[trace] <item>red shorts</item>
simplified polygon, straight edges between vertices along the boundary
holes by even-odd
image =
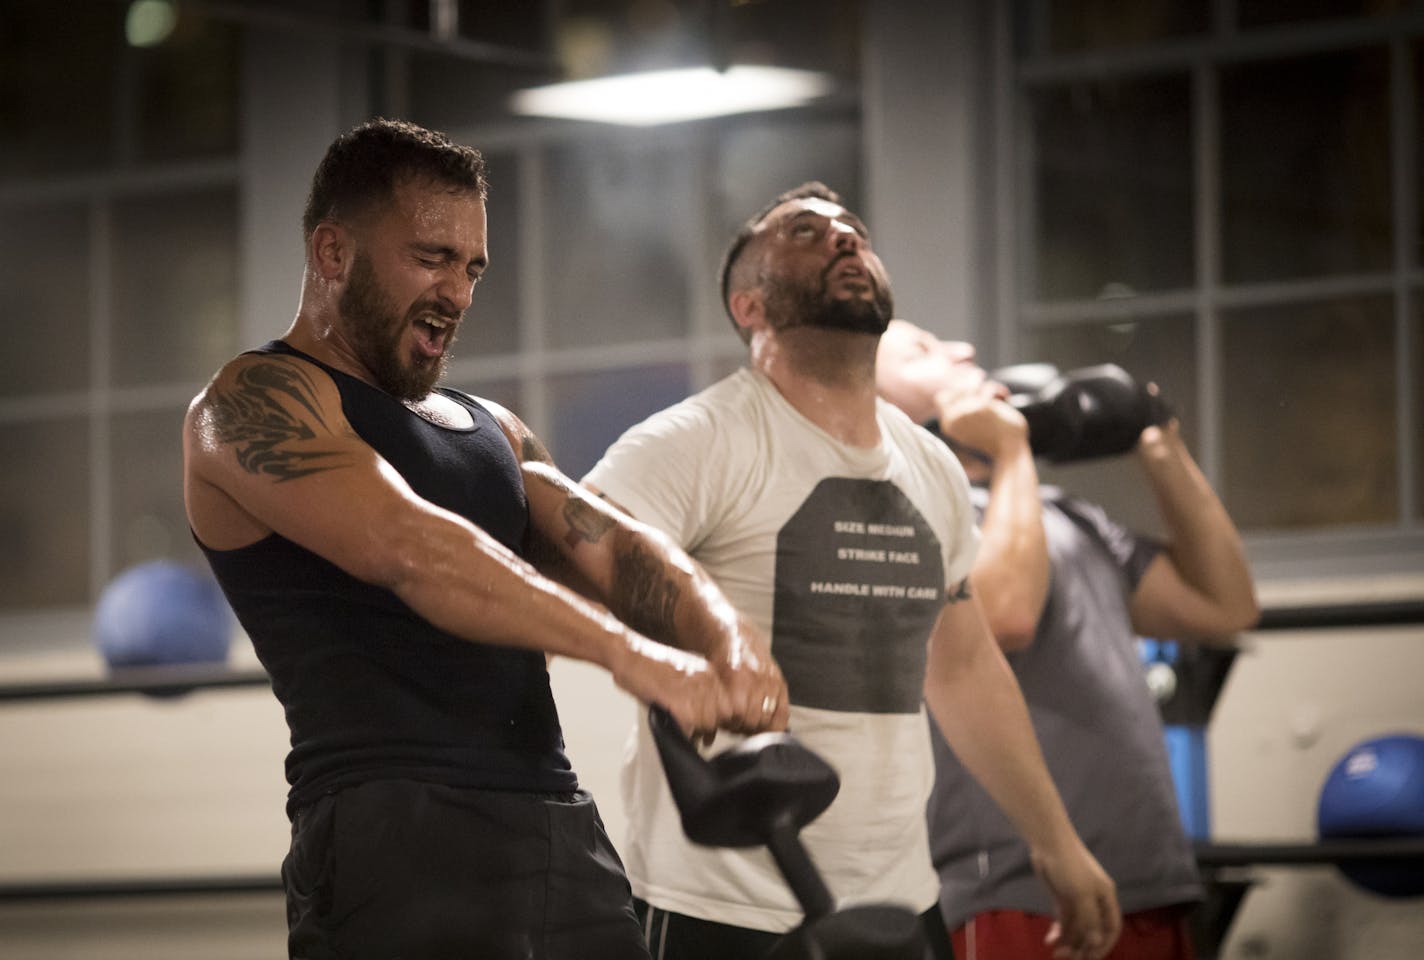
[[[1008,910],[982,912],[951,933],[956,960],[1016,960],[1020,958],[1051,958],[1051,951],[1043,942],[1053,922],[1051,917]],[[1104,960],[1195,960],[1187,919],[1187,907],[1169,906],[1125,915],[1119,940]]]

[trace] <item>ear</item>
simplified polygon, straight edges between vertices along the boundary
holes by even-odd
[[[354,243],[349,231],[337,224],[324,221],[316,226],[308,243],[309,260],[315,272],[325,280],[340,280],[344,278],[354,257]]]
[[[739,329],[746,331],[754,330],[764,324],[765,312],[763,295],[760,287],[750,287],[731,292],[728,297],[728,306],[733,320]]]

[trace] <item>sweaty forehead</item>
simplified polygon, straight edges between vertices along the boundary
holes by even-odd
[[[418,237],[427,238],[455,234],[467,241],[483,240],[486,229],[485,205],[476,192],[450,188],[446,185],[410,183],[397,186],[388,214],[392,221]]]
[[[772,210],[763,221],[763,226],[773,229],[803,213],[810,212],[834,220],[839,219],[859,222],[857,218],[838,203],[815,197],[808,197],[786,201]]]

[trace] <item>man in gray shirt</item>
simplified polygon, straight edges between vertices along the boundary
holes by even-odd
[[[1024,417],[1005,401],[1006,388],[987,379],[968,343],[946,341],[897,319],[883,335],[877,357],[877,390],[918,422],[936,421],[967,469],[980,518],[981,546],[970,575],[994,633],[1020,683],[1050,770],[1076,829],[1115,882],[1124,916],[1122,934],[1109,958],[1186,960],[1192,956],[1185,908],[1202,896],[1194,858],[1180,822],[1157,709],[1145,682],[1136,647],[1137,636],[1217,642],[1253,625],[1258,615],[1252,582],[1236,528],[1181,441],[1176,421],[1144,429],[1135,451],[1170,537],[1165,544],[1135,536],[1092,503],[1039,484]],[[941,906],[960,958],[1045,957],[1052,908],[1035,879],[1029,850],[939,736],[935,737],[937,782],[929,807],[930,841],[942,884]]]

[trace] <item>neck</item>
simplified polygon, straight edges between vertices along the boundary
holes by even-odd
[[[374,386],[378,386],[373,374],[360,360],[344,334],[334,297],[312,290],[310,283],[304,287],[296,317],[282,338],[288,344],[332,367]]]
[[[767,377],[797,411],[838,440],[856,447],[874,447],[880,443],[880,431],[876,417],[875,356],[878,338],[873,335],[810,327],[797,327],[774,331],[759,331],[751,343],[751,364]]]

